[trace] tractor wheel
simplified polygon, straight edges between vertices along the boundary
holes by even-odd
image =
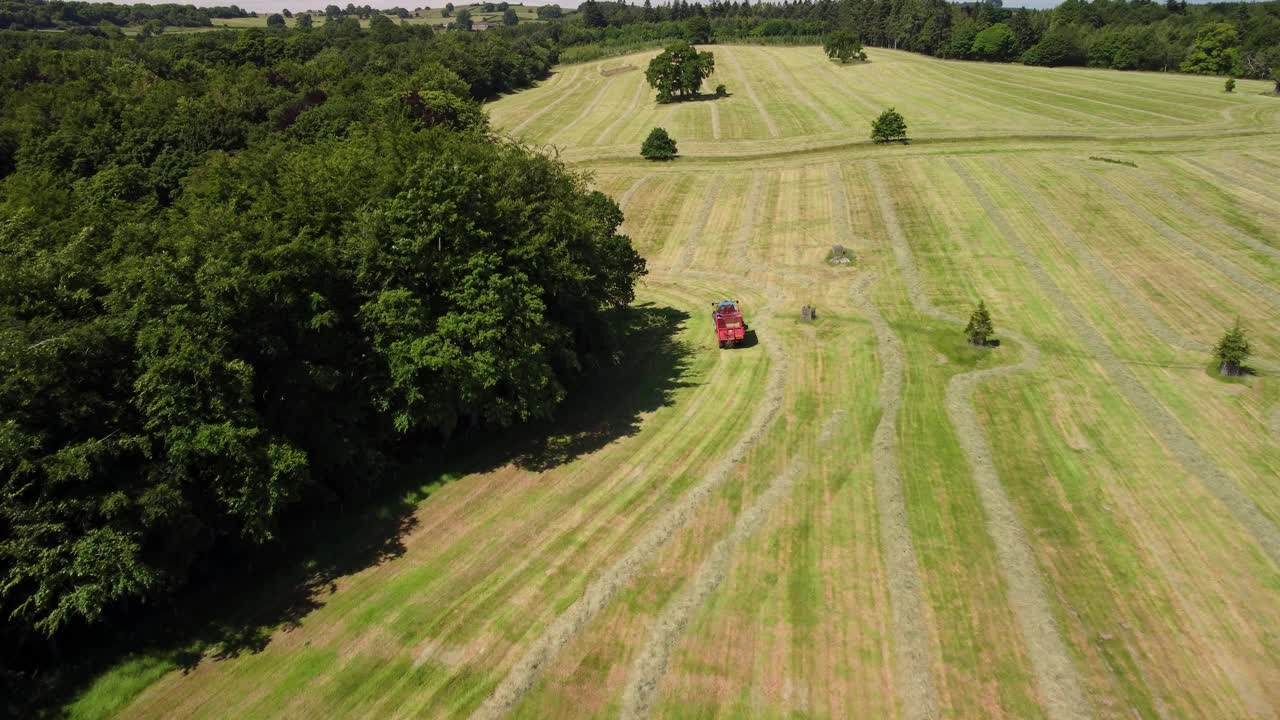
[[[725,349],[726,345],[727,344],[723,341],[719,341],[718,344],[720,349]]]

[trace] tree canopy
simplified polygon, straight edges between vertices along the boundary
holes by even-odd
[[[677,146],[675,140],[671,138],[665,129],[660,127],[654,127],[641,146],[641,156],[650,160],[671,160],[677,155]]]
[[[984,29],[976,34],[971,49],[972,55],[978,59],[1000,61],[1006,61],[1013,57],[1016,47],[1016,38],[1010,27],[1003,23],[996,23]]]
[[[866,60],[866,54],[859,39],[851,32],[840,30],[829,34],[824,43],[824,52],[832,59],[838,60],[842,63],[847,63],[853,60]]]
[[[871,139],[878,143],[882,143],[907,140],[907,127],[904,117],[893,108],[889,108],[881,113],[876,119],[872,121]]]
[[[482,33],[439,33],[384,18],[392,33],[339,16],[312,30],[258,29],[134,40],[47,33],[9,33],[0,78],[0,366],[0,634],[3,665],[45,646],[30,639],[82,633],[128,610],[160,609],[194,572],[216,572],[220,557],[283,537],[290,514],[370,492],[404,447],[550,416],[582,370],[611,362],[617,349],[608,311],[628,302],[645,264],[619,230],[619,207],[557,161],[490,134],[478,98],[533,82],[555,61],[554,40],[524,26]]]
[[[1238,34],[1234,25],[1224,22],[1205,24],[1197,32],[1195,41],[1188,56],[1181,66],[1183,72],[1202,74],[1224,75],[1239,69],[1241,60],[1238,48]]]
[[[668,46],[663,52],[651,60],[646,71],[646,79],[650,85],[658,91],[658,101],[662,103],[697,95],[704,80],[714,72],[714,58],[712,52],[700,51],[688,43],[681,41]]]

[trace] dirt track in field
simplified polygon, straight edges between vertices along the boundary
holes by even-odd
[[[1128,197],[1106,177],[1095,172],[1092,176],[1100,188],[1104,190],[1120,205],[1128,209],[1167,240],[1187,252],[1196,256],[1216,269],[1241,287],[1247,289],[1260,300],[1269,304],[1273,309],[1280,313],[1280,293],[1264,283],[1232,261],[1201,245],[1157,217],[1138,202]]]
[[[1052,720],[1074,720],[1090,717],[1091,713],[1069,653],[1060,634],[1046,595],[1038,566],[1019,518],[998,476],[987,439],[972,404],[972,392],[982,381],[1000,376],[1034,369],[1039,365],[1041,353],[1038,347],[1014,333],[1005,332],[1023,348],[1023,359],[1016,364],[958,374],[949,381],[946,391],[947,413],[970,465],[1007,589],[1009,602],[1027,648],[1043,704]],[[867,168],[880,210],[913,306],[922,314],[957,323],[961,320],[936,308],[928,301],[906,237],[897,219],[892,200],[877,167],[869,162]]]
[[[706,604],[723,582],[732,566],[738,547],[755,533],[787,500],[797,478],[806,472],[808,465],[803,459],[793,459],[783,473],[776,477],[748,508],[739,515],[731,532],[717,542],[694,576],[687,582],[681,592],[667,604],[651,630],[645,645],[633,665],[628,683],[624,692],[621,716],[624,720],[640,720],[651,715],[672,654],[678,645],[695,613]],[[834,426],[845,417],[844,411],[837,411],[823,423],[818,448],[829,441]]]
[[[872,324],[876,338],[881,368],[879,395],[881,415],[873,436],[872,458],[876,487],[879,532],[892,609],[893,646],[895,650],[895,682],[902,715],[909,720],[927,720],[941,716],[934,674],[938,663],[928,630],[930,613],[924,598],[916,552],[909,525],[902,479],[898,462],[897,423],[901,405],[906,359],[901,339],[893,331],[879,309],[865,292],[874,278],[866,275],[852,289],[855,302]]]
[[[776,78],[782,81],[794,97],[825,125],[827,130],[833,132],[840,129],[840,125],[816,100],[811,94],[798,83],[794,75],[777,60],[776,56],[766,48],[762,52],[767,58],[774,72]]]
[[[531,113],[520,123],[509,130],[507,134],[513,137],[517,137],[523,129],[543,115],[547,113],[573,94],[573,81],[581,71],[584,66],[574,66],[567,74],[563,83],[568,86],[558,97],[542,106],[539,110]]]
[[[765,394],[748,427],[727,456],[665,512],[623,556],[588,585],[581,597],[553,621],[541,637],[531,645],[489,697],[470,717],[474,720],[494,720],[505,716],[531,689],[547,666],[580,634],[588,623],[606,608],[616,594],[635,578],[676,532],[686,525],[694,514],[747,456],[753,446],[757,444],[780,415],[787,369],[787,356],[774,337],[762,343],[771,360]],[[762,320],[771,314],[767,306],[762,312]]]
[[[1117,358],[1106,341],[1075,304],[1061,289],[1008,223],[1001,210],[993,204],[987,194],[960,163],[951,159],[950,164],[961,177],[1046,295],[1061,310],[1086,346],[1092,349],[1094,358],[1103,367],[1127,400],[1139,413],[1189,475],[1199,478],[1245,529],[1249,531],[1274,564],[1280,567],[1280,531],[1226,473],[1208,458],[1202,449],[1179,422],[1137,379],[1129,368]]]
[[[721,183],[713,178],[704,193],[703,201],[693,221],[676,265],[676,269],[687,269],[692,263],[696,250],[702,246],[702,236],[716,201]]]
[[[619,113],[615,119],[598,135],[593,144],[598,145],[605,144],[616,132],[619,127],[634,115],[648,86],[644,83],[639,83],[630,103],[627,109],[623,112]]]
[[[774,120],[770,115],[759,98],[755,90],[731,53],[725,53],[725,60],[732,60],[736,82],[742,87],[756,109],[766,127],[771,138],[779,138],[781,134]]]
[[[1115,275],[1097,255],[1049,205],[1031,183],[1014,169],[1006,167],[1004,172],[1017,183],[1022,195],[1056,236],[1072,251],[1075,256],[1107,290],[1117,302],[1138,319],[1148,332],[1166,344],[1186,350],[1207,355],[1212,352],[1212,347],[1176,331],[1154,313],[1148,301],[1141,299]],[[1260,369],[1270,372],[1280,372],[1280,363],[1267,359],[1254,357],[1250,361]]]

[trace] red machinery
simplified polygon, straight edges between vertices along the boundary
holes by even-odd
[[[744,340],[747,329],[747,325],[740,310],[737,306],[737,301],[724,300],[713,304],[715,308],[712,317],[720,348],[731,348],[737,343]]]

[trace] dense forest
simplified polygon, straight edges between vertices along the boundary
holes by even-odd
[[[771,3],[742,1],[653,5],[647,0],[641,5],[588,0],[575,15],[570,16],[560,37],[562,47],[591,44],[627,46],[678,38],[696,42],[817,42],[817,38],[836,30],[851,31],[866,45],[903,49],[941,57],[1048,65],[1084,65],[1117,69],[1168,70],[1267,79],[1280,64],[1280,1],[1190,4],[1180,0],[1160,4],[1146,0],[1066,0],[1053,9],[1009,9],[996,2],[949,3],[944,0],[829,0]]]
[[[194,575],[217,576],[221,559],[287,535],[292,514],[331,515],[343,500],[371,493],[404,451],[471,431],[550,417],[579,374],[614,361],[617,345],[610,309],[628,304],[645,263],[619,232],[619,207],[557,161],[490,133],[478,99],[530,84],[556,61],[554,41],[539,28],[433,35],[431,29],[342,19],[311,30],[244,30],[113,40],[70,33],[4,33],[0,43],[0,513],[0,664],[9,683],[56,665],[97,627],[159,613]]]

